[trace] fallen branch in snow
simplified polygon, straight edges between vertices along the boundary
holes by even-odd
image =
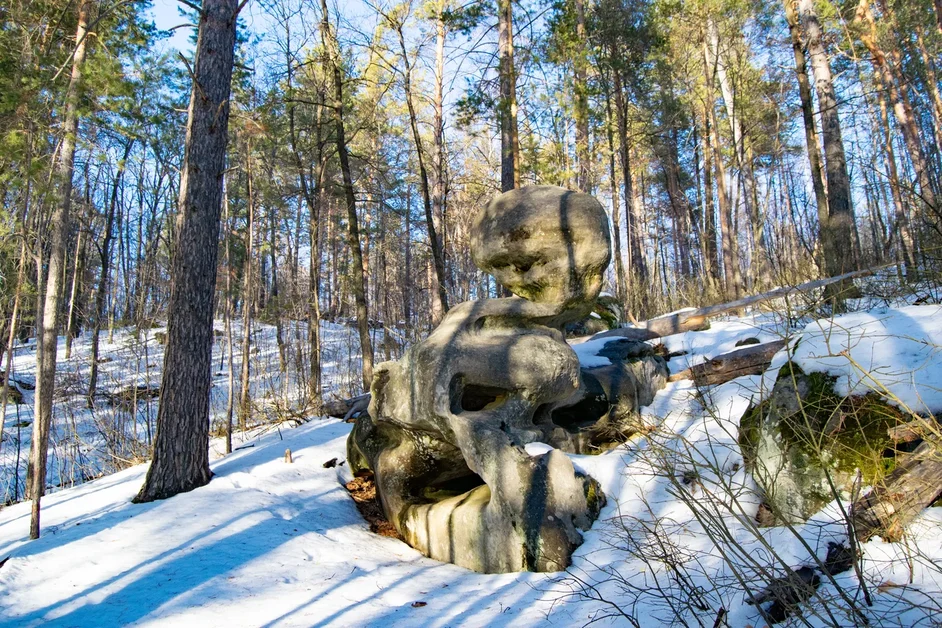
[[[701,308],[683,311],[640,322],[638,326],[611,330],[594,335],[591,339],[618,336],[623,336],[635,340],[645,340],[685,332],[705,329],[708,317],[721,314],[792,294],[817,289],[839,282],[872,274],[896,264],[889,264],[843,274],[838,276],[811,281],[795,286],[782,287],[760,294],[747,297],[734,301]]]
[[[858,499],[851,508],[856,538],[862,543],[879,534],[886,542],[899,542],[909,523],[942,494],[942,451],[936,442],[926,440],[910,454],[900,457],[896,467],[886,478],[867,495]]]
[[[721,384],[741,376],[761,374],[768,368],[774,355],[788,343],[784,338],[768,343],[748,346],[716,357],[679,372],[671,375],[668,381],[676,381],[686,379],[692,379],[699,386]]]

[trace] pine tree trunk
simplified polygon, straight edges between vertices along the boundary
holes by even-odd
[[[237,0],[203,0],[201,13],[179,196],[175,249],[172,262],[167,338],[152,462],[136,501],[143,502],[166,498],[206,485],[211,477],[208,456],[209,406],[213,333],[212,323],[219,235],[228,133],[229,104],[238,8]]]
[[[10,377],[13,360],[13,350],[24,290],[28,252],[26,236],[27,232],[26,219],[30,204],[32,189],[31,179],[27,177],[26,182],[22,208],[19,218],[21,237],[13,306],[9,323],[8,335],[5,349],[6,357],[2,380],[0,380],[0,451],[2,451],[4,428],[9,391]],[[30,133],[28,137],[26,164],[28,171],[32,163],[32,137]]]
[[[628,308],[628,291],[622,254],[621,231],[621,221],[618,188],[618,180],[616,172],[614,137],[611,101],[611,96],[608,92],[606,84],[605,102],[606,108],[606,130],[609,152],[609,173],[612,201],[612,210],[616,280],[616,289],[618,301],[623,307]],[[626,202],[626,213],[630,212],[630,204]]]
[[[343,79],[341,71],[339,55],[339,46],[330,28],[327,0],[321,0],[322,18],[321,34],[333,80],[333,99],[335,110],[335,140],[342,174],[348,226],[348,243],[352,257],[353,276],[352,285],[356,307],[357,321],[362,357],[362,380],[364,390],[370,390],[373,368],[373,349],[369,329],[369,322],[366,298],[366,274],[364,270],[364,261],[361,247],[355,196],[346,140],[343,112]]]
[[[855,267],[852,243],[854,239],[854,222],[850,202],[850,189],[837,102],[829,63],[822,38],[823,34],[813,4],[813,0],[798,0],[798,10],[804,32],[806,45],[811,62],[822,122],[822,137],[824,146],[828,204],[827,220],[821,224],[821,236],[827,274],[833,276],[844,274]],[[840,294],[843,290],[839,283],[829,294]]]
[[[906,208],[902,197],[901,186],[897,165],[885,93],[880,76],[876,74],[875,79],[885,160],[887,165],[887,176],[895,212],[894,222],[896,227],[890,230],[890,238],[896,238],[898,233],[900,255],[904,263],[906,276],[916,271],[912,254],[913,248],[913,240]]]
[[[83,66],[85,60],[89,18],[92,7],[91,1],[83,0],[78,8],[78,20],[70,81],[67,90],[63,126],[63,137],[56,172],[58,191],[58,201],[48,227],[50,231],[50,256],[48,262],[42,309],[37,314],[37,321],[41,321],[41,343],[36,354],[37,358],[34,420],[28,474],[28,489],[32,504],[30,527],[30,539],[37,539],[40,535],[40,519],[41,499],[45,491],[49,436],[52,417],[59,323],[58,318],[69,228],[75,148],[79,122],[78,106]]]
[[[501,192],[519,187],[520,183],[519,141],[518,137],[516,91],[516,75],[513,58],[513,33],[512,0],[497,0],[500,100],[498,105],[501,135]]]
[[[804,48],[801,38],[799,20],[794,4],[795,0],[784,0],[785,13],[793,48],[805,136],[812,181],[820,224],[826,224],[828,213],[828,202],[825,187],[825,178],[820,151],[819,140],[814,118],[814,108]],[[826,272],[826,266],[822,258],[818,263],[821,272]]]
[[[243,267],[242,310],[242,330],[240,388],[238,414],[239,428],[243,431],[247,430],[251,404],[250,378],[251,372],[251,354],[252,308],[255,301],[253,257],[254,251],[255,211],[253,176],[251,161],[252,146],[249,141],[245,147],[246,153],[244,166],[246,181],[247,222],[245,240],[245,259]]]
[[[728,193],[725,169],[721,152],[715,107],[714,94],[716,63],[711,57],[705,38],[702,45],[702,52],[706,85],[705,92],[705,106],[708,122],[707,127],[712,136],[712,153],[716,174],[715,178],[720,222],[724,284],[726,300],[737,299],[742,295],[742,281],[739,260],[737,239],[733,230],[732,208]]]
[[[637,283],[641,290],[636,291],[643,294],[647,279],[647,269],[643,254],[642,241],[638,216],[636,211],[629,211],[627,207],[627,199],[635,199],[631,169],[630,154],[630,147],[628,139],[628,104],[623,91],[620,75],[615,71],[613,78],[616,116],[624,190],[626,201],[627,233],[628,245],[628,264],[631,274],[630,284]]]
[[[229,216],[228,181],[224,179],[223,192],[223,234],[225,250],[224,264],[226,280],[225,286],[224,329],[226,340],[227,372],[227,399],[225,425],[225,454],[232,453],[232,441],[234,406],[234,367],[232,322],[233,306],[232,283],[231,252],[230,240],[231,236],[231,228]]]
[[[872,61],[883,83],[883,87],[887,89],[894,114],[903,135],[904,142],[919,184],[919,193],[922,201],[932,210],[937,212],[941,210],[936,201],[935,189],[930,178],[930,173],[913,111],[905,92],[905,82],[899,74],[899,49],[890,49],[890,60],[877,41],[875,20],[869,5],[869,0],[860,0],[857,8],[856,21],[865,23],[860,38],[873,57]]]
[[[444,52],[447,35],[447,31],[444,19],[444,2],[441,2],[436,19],[436,46],[433,105],[434,111],[433,129],[434,171],[432,197],[433,224],[440,239],[439,247],[441,251],[443,269],[447,272],[447,258],[446,183],[446,163],[444,139],[443,90],[445,58]],[[443,281],[443,285],[447,288],[447,283]]]
[[[575,43],[576,49],[573,61],[574,65],[574,105],[577,184],[578,190],[592,194],[593,189],[591,171],[592,161],[589,152],[589,116],[588,97],[586,44],[587,40],[585,12],[585,0],[575,0],[574,5],[576,17],[576,38]]]
[[[735,94],[728,74],[725,56],[721,50],[718,30],[713,20],[708,20],[707,27],[713,58],[715,62],[715,74],[719,84],[729,123],[734,146],[733,151],[734,163],[738,170],[744,187],[743,197],[746,214],[752,223],[749,240],[753,254],[750,283],[766,281],[768,274],[768,257],[762,233],[762,217],[758,205],[757,185],[751,158],[746,146],[747,138],[741,118],[735,104]]]
[[[108,209],[106,213],[102,244],[100,250],[100,271],[94,307],[94,320],[91,339],[91,359],[88,390],[86,395],[88,408],[94,407],[94,396],[97,388],[99,348],[100,336],[105,309],[109,278],[111,270],[112,244],[114,237],[114,225],[120,187],[122,182],[128,158],[134,144],[134,139],[129,139],[125,147],[124,155],[119,163],[117,172],[112,186]]]
[[[445,271],[443,251],[436,230],[432,198],[422,139],[419,131],[417,115],[414,106],[411,79],[412,73],[402,25],[399,23],[397,31],[404,64],[403,80],[407,106],[419,171],[419,179],[426,219],[426,223],[435,274],[434,279],[435,287],[431,291],[434,301],[432,305],[433,316],[432,325],[436,326],[449,308],[445,280]]]
[[[717,255],[716,230],[716,218],[712,167],[713,151],[708,118],[704,113],[702,130],[700,134],[703,145],[703,184],[703,193],[702,206],[704,214],[703,219],[703,230],[701,238],[703,251],[704,269],[708,277],[708,287],[712,294],[716,294],[718,289],[719,271],[720,263]],[[698,175],[698,191],[701,189]],[[699,169],[699,159],[696,165]]]
[[[73,341],[78,332],[77,320],[78,318],[77,307],[77,303],[81,281],[81,276],[84,272],[85,242],[85,231],[79,228],[74,261],[65,332],[65,360],[71,359]]]
[[[412,185],[407,183],[404,224],[404,261],[403,302],[403,317],[407,330],[412,330],[412,298],[413,290],[412,262],[411,220],[412,204]]]

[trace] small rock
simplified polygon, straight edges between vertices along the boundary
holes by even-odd
[[[852,550],[842,543],[828,542],[828,551],[824,563],[824,569],[826,573],[833,576],[850,570],[853,566],[856,558]]]
[[[794,613],[799,605],[812,597],[820,584],[820,578],[813,568],[806,565],[790,572],[787,576],[772,580],[762,592],[748,600],[747,603],[753,605],[760,605],[773,600],[772,604],[765,612],[771,624],[775,624],[785,620]]]
[[[337,466],[337,462],[338,460],[336,457],[329,460],[323,464],[323,468],[333,468]]]

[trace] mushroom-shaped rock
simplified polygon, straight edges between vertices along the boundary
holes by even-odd
[[[377,365],[372,382],[369,413],[360,415],[348,440],[348,459],[352,472],[372,471],[385,514],[407,542],[428,556],[483,572],[563,570],[606,500],[597,481],[575,469],[569,458],[559,450],[531,456],[525,445],[540,441],[568,451],[598,450],[597,437],[625,431],[631,411],[654,393],[638,376],[662,386],[667,371],[659,357],[636,354],[595,377],[586,374],[561,330],[563,325],[582,316],[599,293],[604,271],[610,259],[608,222],[602,207],[591,196],[539,185],[497,196],[475,221],[471,236],[474,261],[520,297],[465,302],[453,308],[428,338],[410,347],[400,360]],[[592,424],[604,420],[601,431]]]

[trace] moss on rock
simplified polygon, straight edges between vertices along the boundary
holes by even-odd
[[[835,378],[820,372],[806,373],[790,361],[780,371],[772,392],[767,400],[749,410],[740,422],[739,441],[746,463],[766,495],[766,500],[777,519],[795,522],[805,520],[833,498],[835,489],[839,491],[849,490],[859,470],[863,484],[870,485],[880,480],[895,467],[897,452],[887,430],[907,420],[904,414],[874,393],[861,396],[840,396],[834,391]]]

